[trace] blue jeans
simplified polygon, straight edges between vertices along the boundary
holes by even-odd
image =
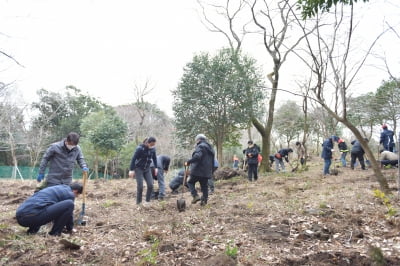
[[[283,160],[283,159],[274,158],[275,162],[275,168],[277,173],[281,172],[280,171],[279,169],[281,168],[282,172],[286,171],[285,170],[285,166]]]
[[[346,167],[347,163],[346,162],[346,158],[347,152],[342,152],[341,156],[340,160],[341,159],[342,166],[345,167]]]
[[[208,178],[206,177],[204,177],[190,176],[190,178],[188,182],[188,185],[192,196],[194,197],[198,195],[198,194],[195,187],[195,183],[198,182],[200,183],[202,194],[202,199],[207,202],[208,198]]]
[[[324,159],[324,163],[323,174],[325,175],[329,174],[329,170],[331,163],[331,159]]]
[[[160,197],[164,198],[165,196],[165,183],[164,170],[162,168],[158,168],[157,178],[159,191],[158,197],[160,198]]]
[[[49,234],[52,235],[60,235],[64,227],[69,231],[73,229],[73,218],[74,202],[71,200],[64,200],[48,206],[44,208],[36,214],[30,215],[21,216],[17,216],[17,220],[20,225],[25,227],[29,227],[29,233],[34,233],[38,232],[41,226],[53,221],[53,226]]]
[[[215,179],[212,178],[208,179],[208,186],[211,193],[215,192],[214,191],[214,180]]]
[[[153,178],[151,173],[150,168],[148,168],[144,170],[136,167],[135,172],[135,177],[137,184],[137,194],[136,203],[139,204],[142,202],[143,186],[143,180],[145,180],[147,186],[146,197],[146,202],[150,201],[153,189]]]

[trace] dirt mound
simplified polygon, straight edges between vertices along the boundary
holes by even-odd
[[[218,169],[214,172],[214,176],[216,180],[225,180],[230,179],[234,177],[247,177],[247,173],[240,169],[235,169],[226,167],[224,168]]]

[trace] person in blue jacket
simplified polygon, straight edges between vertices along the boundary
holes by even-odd
[[[83,188],[81,184],[77,183],[73,183],[70,185],[57,185],[48,187],[38,191],[20,205],[16,212],[16,218],[19,225],[29,228],[27,232],[29,234],[36,234],[39,230],[41,226],[53,221],[53,225],[49,234],[55,236],[60,236],[64,228],[65,228],[68,233],[72,232],[73,226],[73,220],[74,200],[78,195],[82,193]]]
[[[331,137],[325,140],[324,141],[322,145],[322,151],[321,156],[324,160],[323,175],[328,175],[330,174],[329,170],[332,160],[333,153],[334,149],[334,142],[338,142],[339,138],[340,137],[335,136],[331,136]]]
[[[276,172],[279,173],[280,171],[280,167],[282,172],[285,172],[285,166],[283,160],[284,158],[286,162],[289,163],[289,153],[293,153],[293,149],[289,148],[285,148],[280,150],[274,155],[275,165]]]
[[[146,197],[146,204],[150,202],[152,194],[153,186],[153,176],[150,168],[151,164],[158,165],[157,160],[155,145],[156,145],[156,139],[153,137],[147,137],[136,149],[131,160],[129,175],[130,178],[136,178],[137,186],[137,191],[136,204],[138,205],[142,203],[143,185],[143,180],[145,180],[147,186]],[[157,176],[158,172],[158,168],[155,168],[155,175]]]
[[[382,144],[385,151],[386,150],[392,152],[393,152],[395,146],[394,137],[394,132],[391,130],[389,130],[386,124],[383,124],[382,127],[383,131],[381,132],[380,139],[380,144]]]
[[[248,147],[249,148],[245,149],[244,154],[245,154],[248,167],[248,180],[251,181],[257,181],[258,177],[258,155],[260,151],[258,147],[254,144],[252,140],[248,140]]]

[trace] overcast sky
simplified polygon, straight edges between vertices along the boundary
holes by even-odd
[[[14,81],[28,103],[33,100],[37,90],[43,88],[48,90],[60,92],[68,85],[72,85],[109,104],[114,105],[130,103],[134,101],[133,89],[135,84],[140,86],[148,78],[155,89],[147,100],[157,105],[172,116],[172,97],[170,91],[176,88],[186,63],[190,62],[194,54],[203,51],[215,51],[226,44],[225,39],[220,35],[208,32],[201,23],[198,13],[198,6],[195,0],[151,0],[145,1],[123,0],[108,1],[102,0],[71,0],[67,1],[55,0],[0,0],[0,49],[12,55],[23,67],[17,65],[0,56],[0,80],[8,82]],[[382,17],[399,16],[393,9],[382,6],[362,7],[373,10],[366,19],[370,25],[382,25]],[[381,72],[379,75],[364,74],[365,78],[373,88],[385,77]],[[384,42],[393,42],[393,46],[382,45],[382,49],[389,53],[399,49],[399,42],[389,39]],[[269,60],[264,51],[257,58],[263,66]],[[399,57],[389,56],[394,64],[399,64]],[[385,3],[394,1],[375,0],[371,2]]]

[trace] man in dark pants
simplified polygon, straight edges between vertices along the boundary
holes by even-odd
[[[190,190],[193,197],[192,204],[194,204],[201,200],[201,204],[202,206],[207,204],[208,196],[208,179],[212,178],[215,154],[214,150],[211,145],[207,141],[205,135],[200,134],[195,137],[196,146],[191,159],[185,162],[185,166],[190,165],[190,178],[188,184]],[[202,194],[201,198],[199,197],[195,188],[196,181],[200,183]]]
[[[77,183],[74,183],[69,186],[67,185],[57,185],[45,188],[37,192],[21,204],[16,211],[16,216],[18,223],[22,226],[29,227],[27,234],[36,234],[39,230],[41,226],[53,221],[53,226],[49,234],[55,236],[61,235],[62,230],[66,227],[67,232],[72,232],[73,226],[73,220],[74,200],[78,195],[82,193],[83,188],[81,184]]]
[[[259,150],[258,146],[255,145],[252,140],[249,140],[248,143],[248,147],[245,151],[245,155],[247,160],[248,168],[248,180],[251,181],[256,181],[258,178],[258,169],[257,171],[258,165],[258,158]]]
[[[364,161],[364,156],[365,152],[362,147],[359,141],[358,140],[354,140],[350,143],[353,145],[351,151],[351,169],[355,170],[354,169],[354,165],[357,159],[359,160],[361,167],[362,170],[366,170],[365,164]],[[368,140],[367,138],[363,139],[368,142]]]

